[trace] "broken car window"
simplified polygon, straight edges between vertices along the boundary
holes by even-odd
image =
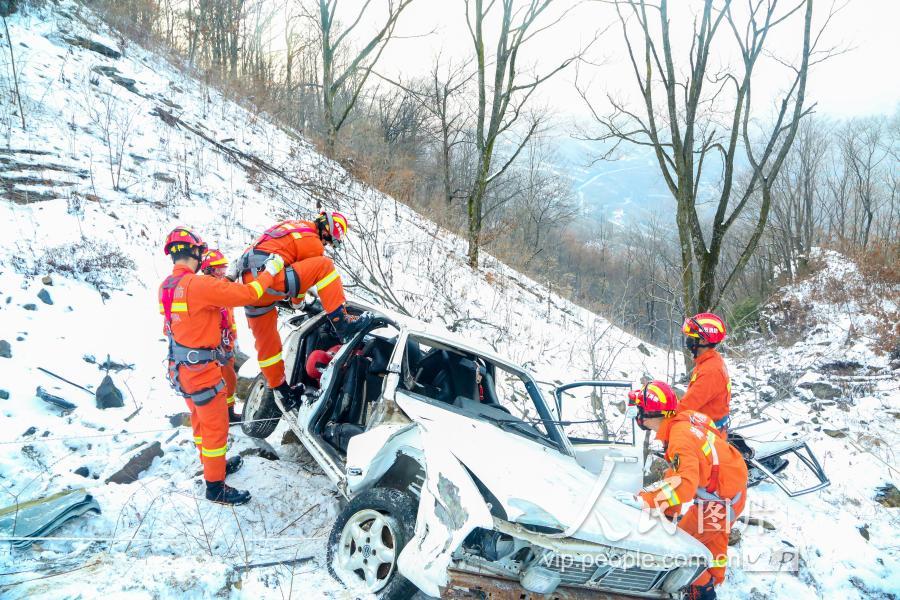
[[[594,385],[587,384],[562,391],[560,423],[569,439],[576,442],[598,441],[612,443],[633,443],[633,421],[625,415],[626,404],[624,394],[618,389],[607,389]]]
[[[519,376],[500,367],[496,367],[493,380],[495,386],[497,403],[500,407],[513,416],[527,423],[539,431],[542,435],[547,436],[547,431],[537,411],[533,401],[525,386],[525,381]]]

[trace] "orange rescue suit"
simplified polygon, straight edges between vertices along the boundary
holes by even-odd
[[[264,289],[272,283],[273,277],[263,270],[258,279],[245,285],[211,277],[197,275],[184,264],[176,264],[170,277],[159,287],[160,312],[165,314],[166,292],[171,291],[171,321],[164,324],[164,331],[176,343],[188,348],[207,351],[219,348],[222,341],[222,308],[246,305],[259,299]],[[227,401],[221,365],[213,360],[175,366],[170,360],[169,367],[177,378],[177,383],[190,410],[193,433],[207,481],[223,481],[225,477],[228,423]],[[214,391],[212,398],[206,398],[209,394],[200,393]],[[164,289],[173,283],[175,288]]]
[[[291,269],[299,280],[299,284],[293,297],[300,298],[311,288],[315,289],[326,313],[330,313],[341,307],[346,301],[342,283],[331,259],[327,257],[315,223],[297,220],[287,220],[276,225],[260,238],[251,250],[281,255],[287,267],[277,275],[271,288],[279,292],[284,292],[288,289],[286,278],[291,276]],[[285,371],[282,356],[282,344],[277,325],[278,314],[274,302],[285,299],[285,295],[267,293],[251,305],[257,307],[273,307],[267,312],[253,316],[248,313],[248,323],[253,333],[260,368],[270,388],[274,388],[285,381]],[[243,275],[244,283],[252,279],[252,273],[245,271]]]
[[[745,462],[740,452],[726,441],[724,434],[717,430],[712,420],[704,414],[688,410],[664,420],[655,436],[665,444],[665,457],[670,466],[661,480],[643,489],[639,494],[647,505],[670,516],[685,514],[678,523],[678,527],[693,536],[707,547],[713,555],[711,566],[695,581],[694,585],[704,585],[712,579],[715,585],[724,582],[730,526],[741,513],[746,502],[748,474]]]
[[[730,414],[731,388],[731,382],[722,356],[714,349],[710,349],[697,357],[688,388],[686,392],[679,402],[675,412],[680,413],[687,410],[698,411],[708,416],[715,422],[720,423]]]

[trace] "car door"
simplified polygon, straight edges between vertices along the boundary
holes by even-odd
[[[325,449],[319,436],[312,431],[312,425],[327,399],[330,380],[334,373],[328,369],[322,378],[321,385],[322,393],[318,395],[309,394],[304,397],[304,402],[298,407],[296,421],[288,419],[289,425],[306,449],[318,464],[328,478],[343,492],[346,480],[343,467],[335,457]],[[297,340],[288,340],[286,347],[286,354],[289,358],[288,364],[293,365],[297,359],[297,353],[299,349],[299,341],[312,330],[322,325],[325,318],[323,314],[310,319],[296,336]],[[343,348],[335,355],[335,360],[339,359],[342,355]]]
[[[609,489],[634,491],[643,485],[644,450],[642,442],[637,433],[634,418],[627,409],[627,389],[631,389],[631,383],[626,381],[581,381],[563,385],[554,390],[557,411],[562,428],[574,450],[576,460],[583,468],[598,475],[605,469],[612,469],[608,485]]]

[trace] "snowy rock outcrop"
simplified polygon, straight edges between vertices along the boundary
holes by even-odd
[[[745,581],[765,597],[777,598],[792,592],[801,597],[895,598],[900,590],[900,570],[895,542],[898,530],[896,509],[885,503],[900,476],[894,449],[899,442],[897,424],[900,413],[900,366],[890,358],[899,320],[900,285],[868,279],[854,262],[834,251],[820,250],[814,254],[814,271],[808,279],[784,287],[763,310],[762,320],[769,332],[761,339],[730,350],[734,391],[732,408],[738,422],[766,416],[790,424],[804,432],[832,482],[830,488],[789,500],[771,483],[752,488],[750,497],[777,527],[776,533],[757,532],[760,539],[785,540],[802,551],[797,580],[757,573]],[[802,471],[791,467],[784,476],[794,484],[803,482]],[[745,534],[743,545],[755,542]]]

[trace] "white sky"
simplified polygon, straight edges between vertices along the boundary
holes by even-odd
[[[808,98],[818,103],[817,112],[837,117],[894,112],[900,104],[900,32],[900,0],[851,0],[830,26],[826,45],[853,46],[852,50],[813,68],[808,85]],[[471,55],[471,42],[466,26],[463,0],[416,0],[403,15],[397,30],[398,36],[412,36],[435,30],[430,36],[394,40],[385,52],[378,70],[392,77],[402,72],[404,78],[426,74],[435,55],[466,57]],[[611,7],[594,1],[579,6],[562,22],[529,43],[527,56],[519,62],[524,66],[534,63],[541,72],[574,51],[615,19]],[[603,61],[604,66],[582,71],[581,81],[591,80],[593,96],[601,102],[607,91],[617,96],[633,93],[636,85],[624,50],[620,28],[613,26],[593,47],[592,58]],[[575,70],[571,67],[546,85],[541,100],[558,116],[585,116],[584,105],[573,89]],[[788,57],[799,55],[802,31],[802,13],[798,13],[768,48]],[[673,31],[690,32],[693,13],[701,3],[696,0],[669,0]],[[766,68],[754,96],[759,99],[765,91],[776,92],[785,71]],[[816,0],[814,24],[822,20],[831,4],[830,0]],[[339,19],[347,20],[359,0],[346,1],[340,5]],[[575,0],[559,0],[553,10],[559,11]],[[548,13],[543,23],[553,21],[553,15]],[[781,0],[785,7],[794,3],[790,0]],[[719,36],[730,35],[730,31],[722,30]]]

